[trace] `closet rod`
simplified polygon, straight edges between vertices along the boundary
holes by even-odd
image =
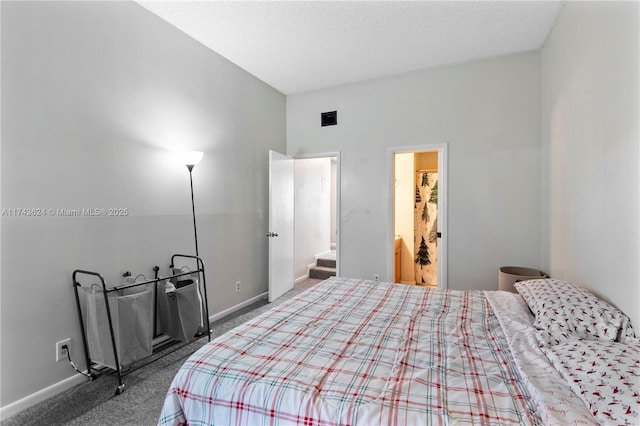
[[[415,171],[417,172],[434,173],[439,171],[436,169],[419,169]]]

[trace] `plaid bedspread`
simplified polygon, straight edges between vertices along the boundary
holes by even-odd
[[[159,421],[159,425],[262,425],[267,424],[340,425],[519,424],[540,424],[534,404],[511,356],[504,334],[482,291],[431,290],[420,287],[348,279],[332,278],[219,337],[192,355],[177,374],[168,392]]]

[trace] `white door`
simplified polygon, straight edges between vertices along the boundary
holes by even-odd
[[[292,158],[274,151],[269,151],[269,227],[267,235],[269,242],[269,301],[271,302],[293,288],[294,282],[294,162]]]

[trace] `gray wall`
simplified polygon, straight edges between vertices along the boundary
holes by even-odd
[[[616,305],[631,317],[635,330],[640,330],[640,166],[639,98],[640,58],[640,4],[636,2],[566,2],[542,51],[542,164],[543,262],[553,275],[589,288]]]
[[[129,214],[123,217],[2,216],[1,305],[1,401],[2,407],[73,375],[68,363],[54,361],[55,342],[71,336],[73,357],[81,367],[80,335],[71,282],[72,270],[82,268],[101,272],[113,286],[125,270],[151,275],[154,264],[166,275],[171,253],[194,253],[188,170],[172,161],[170,150],[192,149],[205,151],[204,161],[193,170],[200,249],[208,272],[209,306],[211,315],[267,291],[267,171],[268,149],[285,151],[285,97],[132,2],[2,2],[2,111],[1,208],[128,208]],[[235,293],[234,282],[242,281],[242,292]]]
[[[392,271],[386,271],[389,222],[389,187],[392,183],[388,161],[388,148],[443,143],[449,143],[449,194],[448,287],[455,289],[497,289],[498,266],[513,264],[540,268],[540,97],[540,64],[538,51],[518,55],[413,73],[287,97],[287,153],[294,154],[334,151],[341,151],[341,218],[348,211],[349,219],[341,223],[341,275],[371,279],[377,272],[383,280],[393,279]],[[338,126],[320,128],[320,112],[338,110]]]

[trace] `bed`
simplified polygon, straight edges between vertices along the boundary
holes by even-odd
[[[187,360],[176,375],[167,394],[158,425],[260,425],[269,424],[334,425],[525,424],[589,425],[601,423],[608,418],[617,423],[638,424],[640,397],[637,393],[640,347],[624,314],[604,315],[618,325],[615,339],[594,340],[576,339],[543,345],[537,317],[542,316],[522,295],[507,292],[436,290],[421,287],[343,278],[331,278],[262,314],[205,345]],[[575,342],[599,343],[601,341],[622,350],[632,349],[620,374],[625,398],[609,417],[589,402],[571,382],[576,376],[564,351],[579,358],[584,348],[572,346]],[[570,346],[554,357],[551,349],[566,344]],[[544,333],[554,335],[550,327]]]

